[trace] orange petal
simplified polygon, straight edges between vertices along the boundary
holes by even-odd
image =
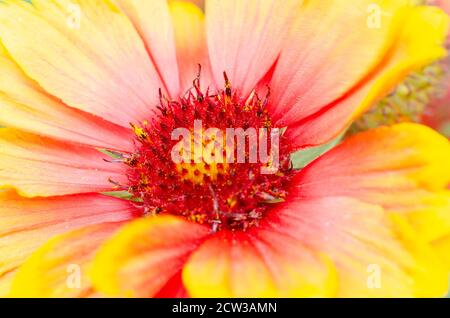
[[[279,115],[285,120],[291,122],[309,116],[331,101],[336,100],[347,92],[377,65],[378,65],[394,39],[393,29],[399,28],[398,21],[394,19],[400,8],[405,6],[408,0],[380,1],[365,0],[356,2],[350,8],[347,0],[325,0],[323,1],[305,1],[298,13],[289,38],[284,47],[276,68],[272,84],[274,91],[274,114]],[[370,28],[370,14],[368,10],[372,7],[381,9],[385,13],[381,18],[381,28]]]
[[[339,21],[333,28],[343,28],[344,35],[335,35],[338,42],[343,44],[342,48],[324,52],[332,55],[330,65],[320,58],[315,62],[319,69],[312,67],[307,63],[298,65],[305,69],[296,73],[297,69],[287,62],[297,55],[286,49],[289,60],[283,63],[283,56],[276,70],[273,90],[279,92],[272,98],[278,102],[274,104],[278,126],[289,126],[285,135],[294,142],[294,148],[320,144],[330,140],[339,135],[353,120],[386,95],[410,73],[446,55],[446,51],[443,47],[448,28],[449,17],[439,9],[430,7],[409,7],[399,10],[395,9],[401,1],[380,0],[376,1],[368,0],[362,2],[368,7],[370,3],[378,3],[381,9],[389,7],[387,11],[393,16],[392,23],[388,23],[389,19],[383,16],[385,25],[380,29],[372,29],[365,27],[354,27],[365,21],[369,15],[362,9],[354,12],[356,20],[349,19],[348,14],[339,14],[338,18],[345,19],[350,23]],[[284,83],[285,77],[291,73],[292,84]],[[344,10],[348,7],[347,1],[338,1],[345,5]],[[310,52],[302,46],[298,47],[304,52]],[[321,38],[318,43],[329,43]],[[342,42],[342,38],[351,40]],[[280,109],[278,99],[282,101]],[[316,57],[316,50],[314,55],[313,62]],[[314,78],[308,78],[308,74]]]
[[[450,182],[450,141],[427,127],[415,124],[401,124],[388,128],[381,128],[359,134],[332,150],[305,169],[298,175],[297,184],[298,189],[304,197],[348,196],[379,205],[390,211],[406,214],[414,228],[421,234],[424,239],[429,241],[450,233],[450,199],[449,192],[444,190]]]
[[[140,214],[129,202],[97,194],[90,194],[31,199],[23,198],[11,192],[0,192],[0,296],[8,291],[12,274],[25,261],[28,256],[53,236],[75,229],[94,224],[109,222],[119,222],[135,218]]]
[[[447,272],[442,263],[429,246],[412,236],[406,224],[393,219],[379,206],[373,205],[348,197],[331,197],[312,199],[303,198],[300,191],[295,191],[287,202],[272,213],[268,218],[268,222],[278,229],[280,233],[297,240],[312,249],[320,251],[331,257],[337,269],[338,275],[338,297],[418,297],[441,296],[445,295],[448,287],[447,280]]]
[[[193,80],[196,78],[199,71],[199,64],[201,67],[201,84],[202,88],[209,88],[214,89],[206,39],[205,22],[205,17],[203,11],[193,4],[189,2],[179,1],[174,1],[169,4],[174,25],[177,52],[177,56],[180,73],[182,92],[184,92],[193,86]]]
[[[152,110],[158,103],[158,89],[162,86],[157,72],[146,51],[142,41],[130,21],[108,0],[33,0],[33,4],[20,0],[5,0],[0,3],[0,39],[12,57],[28,75],[39,83],[43,88],[69,105],[128,128],[130,122],[136,122],[152,116]]]
[[[243,96],[247,96],[274,64],[280,52],[285,37],[286,31],[290,26],[294,15],[298,12],[299,0],[249,0],[245,1],[235,0],[206,0],[206,18],[207,38],[212,69],[217,87],[223,87],[224,80],[223,72],[227,72],[232,85],[240,91]]]
[[[289,238],[280,234],[278,229],[261,227],[255,229],[248,233],[238,233],[222,232],[205,242],[190,258],[183,271],[183,280],[190,295],[194,297],[313,297],[333,296],[336,290],[336,278],[333,265],[329,260],[305,247],[300,241]]]
[[[145,44],[149,54],[154,62],[155,66],[163,81],[169,94],[174,98],[178,97],[180,90],[176,51],[174,41],[174,33],[171,16],[168,5],[166,0],[116,0],[121,9],[125,12],[132,22],[143,40]]]
[[[174,280],[180,282],[177,278],[187,258],[203,239],[210,234],[207,227],[192,223],[170,216],[159,216],[138,220],[126,226],[113,238],[102,247],[94,262],[91,276],[95,287],[100,291],[108,295],[116,296],[153,297],[165,289],[165,294],[168,294],[167,285],[171,285],[172,293],[177,294],[182,287],[173,284]]]
[[[111,191],[113,187],[111,180],[123,184],[127,183],[126,166],[119,164],[104,162],[107,157],[95,149],[64,142],[57,141],[20,132],[16,130],[7,128],[0,128],[0,188],[14,188],[22,195],[30,197],[37,196],[63,195],[68,194]]]
[[[16,128],[28,132],[66,141],[81,143],[97,147],[129,151],[133,150],[133,138],[130,130],[114,125],[99,118],[67,106],[57,99],[47,94],[39,85],[29,78],[11,58],[0,42],[0,67],[2,74],[0,81],[0,125],[12,128]]]
[[[28,258],[24,265],[20,267],[14,279],[10,296],[15,297],[54,298],[92,297],[97,296],[89,279],[87,273],[91,261],[101,244],[115,233],[125,223],[101,223],[62,234],[55,237],[50,240],[41,247]]]

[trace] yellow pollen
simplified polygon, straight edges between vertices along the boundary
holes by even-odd
[[[196,145],[195,140],[195,133],[191,138],[191,162],[185,162],[176,164],[176,170],[183,180],[193,182],[191,183],[202,185],[206,180],[204,179],[209,179],[209,181],[216,181],[219,175],[227,175],[229,166],[226,162],[226,156],[223,144],[217,143],[217,146],[211,147],[211,143],[218,142],[215,135],[205,135],[201,145]],[[222,160],[218,160],[218,152],[222,152]],[[179,153],[181,157],[185,156],[182,148]]]
[[[141,140],[145,140],[149,137],[143,128],[136,125],[135,124],[131,124],[131,126],[136,136]]]
[[[204,184],[205,178],[209,178],[209,180],[213,181],[217,180],[218,175],[220,174],[224,175],[226,172],[225,164],[208,164],[204,162],[202,163],[185,163],[177,164],[176,167],[177,172],[180,174],[183,180],[190,181],[195,184]]]
[[[231,197],[227,199],[227,203],[230,208],[234,208],[236,206],[237,202],[236,198],[234,196],[232,197]]]

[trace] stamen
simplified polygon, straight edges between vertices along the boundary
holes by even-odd
[[[155,116],[152,120],[139,123],[132,123],[132,127],[139,145],[134,154],[120,159],[129,166],[129,191],[142,202],[145,215],[173,214],[201,224],[209,224],[213,233],[221,230],[244,231],[253,226],[257,226],[266,213],[278,202],[283,201],[286,196],[286,189],[292,174],[290,158],[287,148],[283,146],[283,136],[280,136],[279,170],[272,174],[264,174],[262,168],[267,168],[270,163],[250,162],[250,152],[260,148],[256,145],[250,145],[251,140],[250,136],[244,136],[244,156],[245,162],[229,161],[231,157],[238,158],[238,150],[228,144],[227,129],[240,129],[244,132],[266,130],[269,137],[274,127],[267,111],[270,94],[270,89],[264,99],[260,99],[255,89],[249,96],[242,98],[238,91],[234,90],[226,73],[224,71],[225,87],[212,95],[200,87],[200,67],[199,72],[193,83],[193,87],[182,97],[177,100],[170,100],[160,92],[160,101]],[[182,128],[190,137],[181,141],[172,139],[172,132]],[[173,149],[185,143],[192,145],[177,150],[179,157],[191,160],[178,163],[173,160]],[[223,132],[222,136],[207,133],[213,128],[217,132]],[[238,137],[232,136],[235,147],[239,142]],[[220,163],[221,151],[226,160]],[[195,126],[195,122],[201,122],[201,129]],[[196,157],[198,149],[201,157]]]
[[[212,230],[214,232],[218,231],[218,227],[221,223],[221,213],[219,207],[219,203],[216,195],[213,188],[212,187],[210,183],[208,186],[210,190],[212,196],[213,202],[213,209],[216,217],[215,220],[212,220],[213,225]]]

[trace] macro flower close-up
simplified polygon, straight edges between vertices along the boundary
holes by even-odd
[[[0,0],[0,297],[64,298],[143,297],[166,298],[445,297],[449,290],[450,256],[450,141],[437,117],[449,119],[450,97],[433,93],[450,82],[447,53],[450,19],[445,10],[450,3],[406,0],[215,0],[198,1],[142,0]],[[424,111],[413,116],[399,114],[404,104]],[[428,86],[426,102],[422,96],[424,81]],[[390,115],[390,122],[377,118]]]

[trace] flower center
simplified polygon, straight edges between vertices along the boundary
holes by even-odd
[[[191,221],[210,225],[214,231],[225,229],[234,230],[245,230],[258,224],[275,203],[283,201],[287,194],[286,189],[292,174],[290,157],[283,144],[282,131],[273,126],[266,108],[269,95],[262,99],[255,93],[245,100],[239,96],[238,92],[232,90],[227,79],[225,88],[212,94],[200,90],[199,79],[195,79],[193,88],[183,97],[176,101],[167,99],[161,96],[157,115],[151,120],[132,126],[139,142],[137,150],[126,162],[129,166],[129,190],[142,205],[146,215],[171,214],[181,216]]]

